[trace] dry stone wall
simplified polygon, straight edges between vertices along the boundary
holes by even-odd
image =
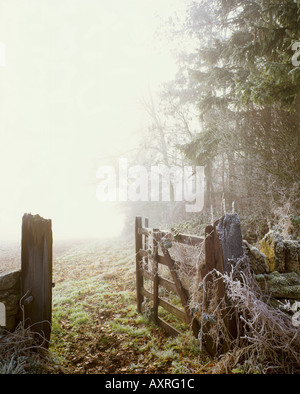
[[[269,294],[276,299],[284,299],[300,301],[300,240],[285,240],[278,232],[270,231],[261,241],[257,249],[244,241],[244,246],[245,252],[249,258],[250,264],[258,282],[263,289],[267,289]]]
[[[21,270],[16,269],[14,270],[6,271],[0,273],[0,301],[1,305],[5,307],[5,319],[6,325],[3,327],[8,330],[13,330],[17,326],[20,321],[20,310],[19,303],[21,296]]]
[[[270,269],[270,273],[276,271],[282,273],[291,272],[295,272],[300,274],[300,240],[284,240],[279,233],[274,231],[269,231],[271,232],[267,233],[260,243],[260,250],[266,257],[266,261]]]

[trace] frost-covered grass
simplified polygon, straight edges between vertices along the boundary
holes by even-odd
[[[197,372],[203,365],[202,359],[199,352],[199,344],[188,330],[181,336],[177,338],[169,337],[164,331],[157,327],[145,316],[137,313],[136,306],[135,271],[135,262],[134,245],[125,241],[95,241],[86,246],[71,250],[56,260],[54,267],[54,277],[56,284],[53,293],[53,319],[51,343],[51,350],[61,361],[66,371],[70,373],[96,373],[100,372],[135,373],[158,373],[162,372],[175,373]],[[207,363],[207,356],[203,356]]]

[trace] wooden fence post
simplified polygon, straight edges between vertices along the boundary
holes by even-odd
[[[48,349],[51,332],[52,310],[52,242],[52,225],[51,220],[44,219],[38,215],[24,214],[22,221],[22,239],[21,262],[21,286],[25,327],[30,326],[33,331],[40,333],[45,340],[42,346]]]
[[[205,229],[205,265],[203,269],[202,267],[201,274],[202,279],[206,276],[206,282],[212,282],[214,279],[214,275],[212,272],[216,267],[216,252],[215,248],[216,242],[216,234],[214,226],[208,225]],[[215,343],[212,337],[207,334],[211,327],[211,324],[208,320],[204,325],[203,323],[202,331],[205,335],[205,346],[208,353],[214,356],[216,355],[216,348]],[[207,307],[210,301],[206,296],[205,301],[205,308]]]
[[[158,263],[158,259],[157,261],[158,255],[158,244],[156,238],[153,236],[153,266],[153,319],[155,324],[158,324],[158,310],[159,290],[159,286]],[[158,229],[153,229],[153,235],[159,231]]]
[[[141,272],[142,266],[142,259],[140,253],[140,251],[143,247],[143,242],[141,230],[142,228],[142,217],[136,217],[135,220],[135,234],[136,256],[136,287],[137,295],[136,293],[137,299],[137,309],[138,313],[142,313],[142,309],[143,297],[141,289],[143,288],[143,277]]]
[[[230,274],[232,266],[234,266],[237,260],[243,257],[244,253],[243,246],[243,241],[240,221],[238,216],[235,212],[234,214],[226,214],[221,219],[216,222],[215,226],[218,237],[219,259],[222,259],[222,264],[224,273]],[[228,330],[232,338],[237,338],[237,324],[236,317],[234,313],[234,307],[228,299],[225,286],[222,284],[225,294],[225,301],[228,307],[227,316],[227,323]]]
[[[201,274],[202,278],[203,278],[210,272],[215,268],[215,255],[214,244],[215,246],[214,239],[214,227],[210,225],[205,228],[205,264],[204,268],[202,268]],[[207,279],[207,280],[211,280],[213,279],[211,275],[209,275]]]
[[[229,274],[236,260],[243,256],[243,246],[240,222],[237,214],[227,214],[215,222],[213,226],[207,226],[205,232],[205,256],[206,262],[205,267],[201,272],[202,278],[215,269],[222,274]],[[223,312],[223,318],[229,334],[233,338],[237,338],[237,323],[234,311],[234,307],[231,303],[226,294],[226,288],[223,279],[215,277],[217,283],[218,301],[224,299],[226,308]],[[205,346],[207,350],[211,355],[215,356],[217,350],[213,338],[206,334]],[[209,321],[203,328],[205,334],[209,331],[210,327]],[[227,343],[223,343],[223,352],[228,351],[229,347]],[[212,274],[207,276],[208,281],[213,280]]]
[[[222,247],[223,260],[224,266],[224,272],[230,273],[232,264],[233,266],[236,260],[242,257],[244,253],[243,246],[243,241],[240,221],[238,216],[235,212],[234,214],[227,214],[220,219],[216,223],[216,227]]]

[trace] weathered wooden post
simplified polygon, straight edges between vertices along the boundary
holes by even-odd
[[[205,229],[205,265],[201,271],[201,277],[206,278],[206,282],[212,282],[216,280],[215,275],[213,271],[216,269],[223,274],[223,265],[222,260],[218,259],[218,250],[219,246],[218,237],[215,227],[215,225],[208,225]],[[202,327],[202,331],[205,335],[205,345],[207,352],[215,357],[217,348],[216,350],[215,342],[212,337],[207,334],[212,326],[209,320]],[[220,300],[224,295],[221,290],[223,283],[219,279],[218,284],[218,299]],[[206,309],[211,301],[205,297],[205,307]]]
[[[159,297],[159,280],[158,269],[159,271],[158,264],[158,243],[154,235],[155,234],[160,230],[156,229],[153,229],[153,236],[151,237],[153,242],[152,245],[152,250],[153,254],[152,258],[153,264],[153,319],[155,324],[157,325],[159,316],[158,317]]]
[[[231,337],[236,339],[237,333],[237,323],[234,312],[234,307],[230,302],[226,294],[226,288],[223,280],[208,274],[214,270],[222,274],[229,274],[236,261],[244,256],[242,235],[240,221],[237,214],[227,214],[215,222],[213,226],[207,226],[205,233],[205,250],[206,260],[205,267],[201,273],[202,279],[206,276],[208,281],[217,280],[218,301],[224,299],[226,305],[226,309],[223,313],[224,322]],[[213,338],[206,334],[206,348],[210,354],[215,355],[216,349]],[[209,321],[203,328],[205,333],[209,332],[210,324]],[[228,351],[228,346],[225,342],[223,345],[223,351]]]
[[[227,214],[220,219],[217,224],[217,229],[222,246],[224,269],[225,273],[230,273],[231,267],[239,258],[243,257],[244,252],[243,247],[243,241],[240,221],[238,216],[235,212],[234,214]]]
[[[142,217],[136,217],[135,220],[135,235],[136,257],[136,287],[137,295],[136,293],[137,299],[137,309],[138,313],[142,313],[142,304],[144,299],[141,290],[143,287],[143,277],[141,273],[142,265],[142,259],[140,253],[140,249],[144,248],[143,247],[143,240],[141,231],[142,227]]]
[[[22,240],[21,263],[21,286],[25,327],[30,327],[34,331],[40,333],[45,340],[42,347],[48,348],[51,333],[52,301],[52,224],[51,220],[44,219],[38,215],[24,214],[22,221]]]
[[[220,243],[220,255],[222,252],[223,269],[225,273],[230,274],[232,267],[234,267],[238,259],[242,258],[244,254],[243,245],[243,241],[240,221],[238,216],[235,212],[234,214],[225,214],[216,224],[216,228],[218,235]],[[234,307],[228,299],[225,288],[225,300],[227,307],[228,305],[227,324],[228,330],[232,338],[237,338],[237,324],[236,317],[234,313]]]

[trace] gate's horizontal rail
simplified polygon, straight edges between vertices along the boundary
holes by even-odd
[[[178,296],[178,292],[175,283],[166,279],[162,277],[158,276],[158,285],[165,288],[166,290],[171,291],[177,294]],[[154,281],[154,274],[144,269],[140,269],[140,272],[143,277],[149,280]],[[188,297],[189,295],[189,290],[185,288],[184,288],[187,293]]]
[[[189,324],[189,320],[185,312],[184,312],[173,305],[164,299],[158,298],[158,305],[162,307],[169,312],[178,318],[178,319],[187,324]]]
[[[197,246],[206,240],[202,237],[193,235],[183,234],[179,233],[181,234],[178,234],[174,235],[175,239],[176,242],[192,246]],[[152,228],[147,228],[143,227],[139,229],[139,234],[140,234],[148,236],[154,233]],[[170,232],[162,230],[159,231],[162,237],[166,236],[171,233]]]
[[[185,323],[189,324],[189,321],[186,315],[186,313],[176,307],[165,300],[159,297],[158,298],[158,305],[162,307],[167,311],[174,315],[175,316],[180,320]],[[153,301],[154,299],[154,294],[150,292],[144,288],[141,288],[141,291],[142,295],[149,299]]]
[[[177,293],[177,291],[175,283],[168,280],[159,276],[158,277],[158,285],[163,287],[167,290],[172,291],[175,293]],[[154,279],[154,275],[150,272],[146,270],[142,269],[141,272],[142,276],[149,280],[153,281]]]
[[[182,333],[179,331],[171,325],[161,318],[159,316],[156,323],[159,326],[171,335],[174,336],[180,335]]]
[[[168,266],[168,264],[164,256],[158,255],[156,257],[158,263],[162,264],[163,265]],[[139,255],[141,258],[144,257],[149,257],[148,251],[144,249],[140,249],[139,251]],[[172,258],[173,263],[175,263],[175,262]]]

